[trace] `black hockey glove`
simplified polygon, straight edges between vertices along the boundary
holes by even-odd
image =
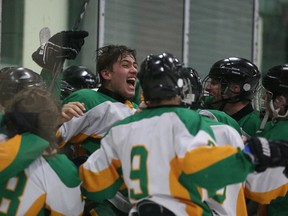
[[[264,138],[260,137],[251,137],[247,142],[244,151],[245,152],[251,157],[255,165],[255,171],[259,172],[263,172],[264,171],[269,167],[277,167],[281,166],[285,167],[284,173],[288,178],[288,143],[287,141],[279,140],[273,140],[269,141]]]
[[[51,37],[48,41],[37,49],[32,55],[32,59],[40,66],[48,70],[52,71],[55,69],[55,65],[57,65],[61,62],[63,63],[65,59],[75,59],[84,43],[84,38],[88,36],[88,31],[63,31],[58,33],[57,33]]]

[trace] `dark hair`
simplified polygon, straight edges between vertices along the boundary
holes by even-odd
[[[46,140],[50,143],[50,150],[57,148],[56,141],[56,134],[57,128],[61,115],[61,107],[59,102],[47,89],[40,87],[27,87],[22,90],[18,93],[11,99],[7,103],[5,110],[4,118],[7,125],[7,129],[10,136],[23,133],[28,132],[32,133]]]
[[[112,70],[113,68],[114,63],[117,62],[117,61],[119,57],[123,58],[128,55],[132,55],[136,62],[136,51],[133,49],[126,47],[128,46],[122,45],[107,45],[96,50],[97,54],[96,58],[97,66],[96,64],[97,74],[98,72],[100,78],[100,82],[103,83],[103,79],[101,75],[101,71],[107,69]]]

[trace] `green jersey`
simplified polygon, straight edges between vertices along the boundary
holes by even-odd
[[[239,125],[236,120],[235,120],[230,116],[224,112],[222,111],[210,109],[205,109],[201,110],[197,110],[197,112],[201,115],[206,116],[213,120],[220,122],[221,122],[230,126],[234,128],[240,134],[238,135],[242,135],[242,131],[240,126]]]
[[[261,123],[261,120],[259,116],[259,113],[256,109],[255,111],[251,103],[250,103],[246,105],[246,106],[236,113],[230,116],[233,118],[237,121],[240,126],[242,130],[243,135],[247,136],[248,137],[255,136],[255,135],[259,128]]]

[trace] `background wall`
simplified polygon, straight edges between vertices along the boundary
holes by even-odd
[[[69,1],[67,0],[26,0],[24,5],[23,30],[23,41],[22,60],[22,64],[27,67],[40,72],[41,68],[33,62],[31,62],[31,54],[38,48],[40,44],[39,37],[39,31],[44,27],[49,27],[52,35],[60,31],[67,29],[68,5]]]
[[[253,60],[253,54],[257,48],[258,59],[256,63],[261,71],[266,70],[270,67],[287,61],[287,44],[288,2],[284,0],[275,1],[267,0],[207,0],[203,1],[195,0],[144,0],[91,0],[80,28],[89,32],[89,36],[86,40],[79,56],[74,61],[66,61],[65,67],[73,64],[86,66],[96,73],[95,68],[95,51],[98,46],[99,35],[103,36],[102,41],[104,45],[112,43],[117,44],[124,44],[137,50],[138,61],[139,65],[146,55],[153,53],[170,52],[183,60],[186,54],[182,51],[187,48],[187,64],[195,68],[204,79],[212,64],[218,60],[230,56],[238,56]],[[46,26],[50,28],[52,35],[59,31],[71,29],[80,10],[82,0],[2,0],[1,45],[1,59],[0,66],[15,65],[27,67],[39,72],[40,68],[31,60],[31,55],[39,45],[39,32],[42,27]],[[99,30],[99,16],[104,18],[102,23],[104,28]],[[104,7],[99,14],[99,3],[104,3]],[[184,23],[189,24],[185,32]],[[255,19],[255,11],[257,11],[258,18]],[[184,14],[186,8],[189,13]],[[191,7],[187,9],[187,3]],[[255,10],[254,5],[258,6]]]

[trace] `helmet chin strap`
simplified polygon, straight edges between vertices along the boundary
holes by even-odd
[[[279,113],[280,109],[281,108],[275,109],[273,102],[273,100],[271,100],[269,104],[271,110],[273,115],[273,119],[280,118],[284,118],[288,116],[288,109],[284,115],[280,115]]]
[[[228,98],[224,99],[222,95],[222,98],[221,99],[208,104],[208,107],[213,108],[212,105],[216,104],[221,103],[220,108],[219,106],[218,110],[223,111],[224,108],[227,103],[231,103],[231,104],[239,102],[240,100],[239,96],[231,97],[233,98]]]
[[[280,115],[279,113],[280,109],[281,108],[275,109],[273,102],[273,100],[270,100],[269,105],[269,106],[271,110],[273,115],[273,119],[282,118],[284,118],[288,116],[288,109],[284,115]],[[266,109],[265,114],[261,123],[259,130],[259,132],[263,131],[264,128],[269,118],[269,115],[270,113],[268,109]]]
[[[266,109],[265,114],[262,120],[259,130],[256,132],[260,132],[263,131],[264,128],[268,120],[269,116],[269,110]]]
[[[208,104],[208,106],[210,106],[214,104],[221,103],[220,108],[219,106],[218,110],[223,111],[224,108],[227,103],[234,104],[232,103],[236,103],[240,101],[241,101],[241,97],[240,94],[236,95],[237,96],[226,98],[226,99],[222,96],[229,91],[233,92],[231,93],[237,93],[233,91],[228,87],[226,87],[224,92],[222,93],[221,94],[221,99],[214,102]]]

